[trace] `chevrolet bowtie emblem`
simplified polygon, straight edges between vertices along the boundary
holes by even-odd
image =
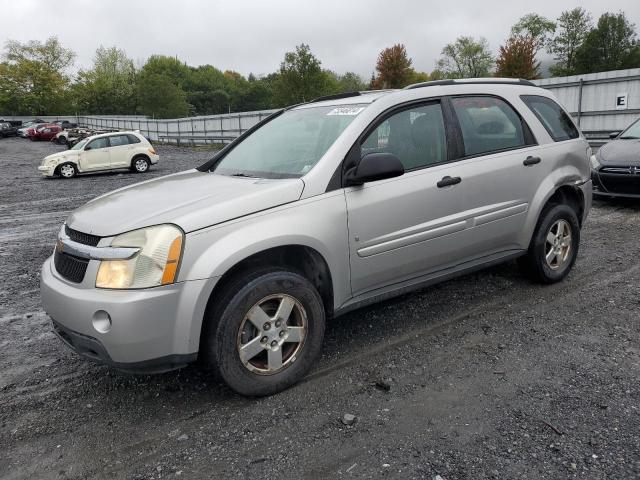
[[[58,239],[56,243],[56,248],[55,248],[58,253],[62,253],[63,251],[63,245],[62,241]]]

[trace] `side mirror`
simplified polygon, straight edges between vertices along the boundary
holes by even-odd
[[[89,145],[88,145],[86,146],[85,146],[84,150],[87,151],[92,149],[93,148]]]
[[[390,178],[401,176],[405,172],[404,167],[400,160],[396,155],[389,153],[369,153],[362,158],[356,167],[348,171],[346,177],[347,185],[362,185],[363,183]]]
[[[609,134],[609,138],[611,139],[615,139],[616,138],[620,135],[621,131],[614,131]]]

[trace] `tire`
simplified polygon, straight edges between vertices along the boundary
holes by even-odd
[[[578,218],[573,208],[563,204],[548,205],[541,214],[528,251],[526,255],[518,260],[519,266],[525,275],[537,283],[550,284],[563,280],[570,272],[576,260],[579,248],[580,238],[580,228]]]
[[[133,172],[140,173],[144,173],[148,171],[150,166],[150,162],[147,158],[143,157],[133,157],[131,164],[131,168]]]
[[[67,179],[75,177],[78,173],[77,168],[74,164],[70,163],[64,163],[58,167],[57,171],[61,178]]]
[[[235,392],[248,396],[266,396],[285,390],[303,378],[319,357],[321,350],[325,327],[325,313],[321,297],[313,285],[305,277],[293,272],[274,268],[260,270],[247,275],[242,275],[231,281],[217,298],[213,307],[207,310],[201,346],[201,353],[206,364]],[[285,323],[281,323],[276,315],[280,308],[290,312]],[[248,352],[241,359],[241,351]],[[278,358],[282,362],[278,369]]]
[[[66,145],[68,142],[66,137],[62,136],[57,138],[57,143],[61,145]]]

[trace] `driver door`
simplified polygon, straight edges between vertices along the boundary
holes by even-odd
[[[81,171],[85,172],[90,171],[105,170],[110,168],[110,145],[108,137],[101,137],[90,141],[84,148],[80,155],[79,163]]]

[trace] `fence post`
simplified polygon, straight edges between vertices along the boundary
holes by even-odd
[[[582,102],[583,86],[584,82],[583,78],[580,78],[579,84],[578,101],[577,120],[577,124],[579,128],[581,123],[582,106]]]

